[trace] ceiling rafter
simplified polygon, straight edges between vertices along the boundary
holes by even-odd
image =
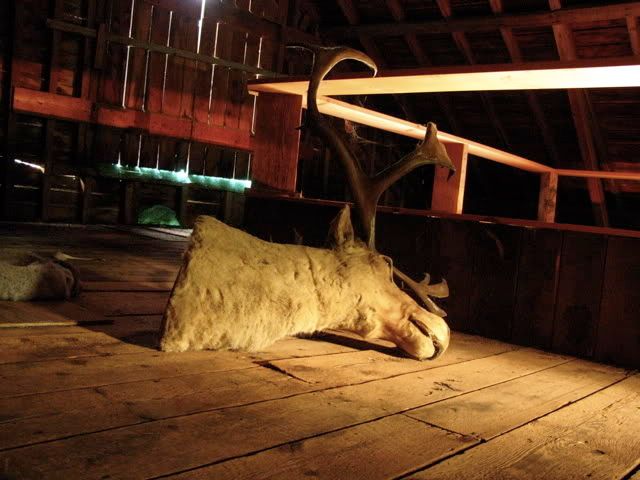
[[[404,39],[416,60],[419,66],[432,66],[431,60],[420,43],[416,35],[412,33],[404,35]],[[450,101],[448,95],[444,94],[440,94],[435,96],[437,102],[448,122],[450,127],[454,134],[461,134],[461,130],[457,121]],[[404,9],[399,0],[386,0],[386,4],[392,15],[395,21],[400,22],[404,21],[406,15]]]
[[[506,132],[496,112],[494,104],[488,94],[483,92],[479,92],[480,99],[492,125],[497,133],[502,144],[506,149],[510,149],[510,143]],[[472,65],[477,63],[475,56],[464,32],[451,32],[457,47],[463,55],[468,63]],[[453,13],[450,0],[436,0],[439,9],[444,18],[448,21],[452,18]]]
[[[531,91],[525,91],[527,102],[532,113],[537,126],[540,132],[546,149],[554,166],[559,166],[559,155],[553,135],[545,118],[545,116],[537,95]],[[524,62],[521,50],[512,28],[508,27],[501,27],[500,30],[503,40],[513,63],[520,63]],[[501,14],[505,11],[502,0],[489,0],[491,10],[495,14]]]
[[[588,92],[582,89],[568,90],[568,96],[583,162],[586,168],[592,170],[599,170],[598,149],[598,144],[604,144],[602,138],[596,139],[596,135],[600,134],[599,129],[593,127],[594,122]],[[557,23],[552,26],[559,56],[561,60],[575,60],[577,55],[575,42],[571,28],[565,23]],[[605,226],[609,224],[603,184],[602,180],[589,178],[587,182],[588,192],[593,206],[595,220],[598,225]],[[562,9],[561,0],[549,0],[549,7],[556,11]]]
[[[367,35],[358,35],[358,38],[366,53],[372,58],[379,68],[384,68],[386,65],[386,61],[372,38]],[[353,1],[351,0],[337,0],[337,3],[349,24],[355,26],[360,23],[360,15]],[[417,117],[415,113],[404,97],[394,94],[394,97],[409,120],[413,121],[417,121]]]
[[[547,12],[508,14],[462,18],[451,17],[447,22],[436,20],[417,22],[398,22],[362,25],[346,27],[334,27],[326,31],[327,37],[352,38],[362,34],[373,36],[397,36],[409,33],[422,34],[449,33],[459,31],[468,33],[473,32],[498,30],[502,27],[519,28],[529,28],[550,26],[554,24],[566,24],[616,20],[640,16],[640,1],[628,3],[618,3],[605,6],[585,7],[573,7]]]
[[[630,42],[632,49],[634,55],[640,56],[640,32],[638,28],[638,17],[635,15],[628,15],[626,18],[627,27],[629,34],[630,38]]]

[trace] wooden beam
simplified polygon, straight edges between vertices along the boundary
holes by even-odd
[[[568,90],[568,96],[583,162],[587,170],[599,170],[599,163],[594,130],[590,120],[588,92],[580,89]],[[594,216],[596,224],[602,226],[608,226],[608,215],[603,184],[600,179],[589,178],[587,182],[589,196],[593,206]],[[567,24],[559,23],[552,26],[559,56],[561,60],[571,61],[577,58],[576,48],[572,30]],[[562,7],[561,0],[549,0],[550,9],[558,11]]]
[[[300,139],[300,128],[302,113],[302,97],[295,95],[267,94],[258,95],[256,106],[256,134],[253,138],[253,155],[251,165],[251,179],[258,187],[262,186],[282,191],[295,192],[296,188],[298,158]]]
[[[640,87],[640,63],[637,57],[626,57],[613,59],[584,59],[565,61],[529,62],[525,64],[504,64],[488,65],[482,64],[457,66],[432,67],[409,69],[383,70],[373,79],[369,73],[341,74],[322,82],[318,94],[331,96],[348,95],[454,92],[461,91],[492,91],[589,88]],[[292,77],[280,80],[261,80],[250,82],[250,90],[286,93],[304,95],[308,88],[308,77]]]
[[[529,28],[542,27],[564,23],[568,24],[618,20],[633,16],[640,16],[640,1],[629,3],[618,3],[604,6],[565,8],[556,11],[519,14],[509,14],[486,16],[476,16],[468,18],[453,18],[445,22],[437,20],[418,22],[387,23],[379,24],[359,25],[355,27],[336,27],[325,30],[325,37],[337,39],[354,38],[361,34],[373,36],[400,36],[408,33],[423,34],[430,34],[460,32],[470,33],[474,32],[498,30],[503,27],[516,28]]]
[[[557,197],[558,179],[558,174],[554,172],[552,173],[543,173],[540,177],[540,190],[538,204],[538,220],[544,222],[551,223],[555,223]]]
[[[410,33],[404,35],[404,39],[416,60],[419,66],[430,66],[433,64],[415,34]],[[443,113],[452,130],[456,134],[460,134],[461,130],[458,123],[449,99],[446,95],[442,94],[436,96],[436,100],[440,109]],[[405,18],[405,11],[399,0],[386,0],[387,6],[396,22],[402,22]]]
[[[374,60],[379,69],[386,68],[386,62],[384,57],[371,37],[364,35],[360,35],[358,38],[363,47],[365,52]],[[338,0],[338,5],[342,11],[348,22],[352,25],[357,25],[360,21],[360,17],[356,7],[352,0]],[[399,104],[409,120],[416,120],[415,114],[404,98],[394,94],[395,99]]]
[[[444,143],[446,149],[449,156],[456,168],[456,174],[449,178],[449,171],[442,168],[436,168],[434,178],[431,207],[432,211],[461,214],[463,211],[464,195],[465,191],[467,167],[468,153],[468,145],[461,143]]]
[[[147,113],[138,111],[114,109],[96,104],[89,100],[22,88],[15,88],[12,104],[14,111],[21,113],[25,113],[71,121],[97,124],[119,128],[129,128],[144,131],[150,134],[219,145],[242,150],[251,150],[250,133],[238,129],[226,128],[201,122],[193,122],[189,119],[175,117],[158,113]]]
[[[555,166],[559,165],[559,156],[554,139],[553,135],[545,119],[544,113],[537,97],[533,91],[525,91],[525,95],[530,109],[533,114],[534,119],[543,139],[544,144],[551,160]],[[511,27],[502,27],[500,30],[503,40],[513,63],[521,63],[524,61],[520,47]],[[490,6],[494,14],[502,14],[504,10],[502,0],[490,0]]]
[[[640,32],[638,28],[638,17],[635,15],[630,15],[626,17],[627,27],[629,34],[630,38],[630,42],[634,56],[640,56]]]
[[[417,124],[388,115],[344,102],[328,97],[318,97],[318,108],[322,113],[395,133],[423,141],[426,131],[426,126]],[[468,145],[468,153],[474,155],[527,171],[539,173],[553,171],[551,167],[518,156],[462,137],[439,131],[438,138],[445,143],[463,143]]]
[[[508,149],[510,148],[510,143],[506,132],[498,116],[493,103],[487,93],[480,91],[479,95],[485,111],[503,146]],[[455,44],[470,65],[476,65],[477,63],[469,42],[464,32],[452,32],[452,36]],[[437,0],[437,4],[440,11],[443,16],[447,21],[451,19],[453,15],[453,11],[450,0]]]

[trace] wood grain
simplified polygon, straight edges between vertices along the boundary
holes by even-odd
[[[490,478],[500,471],[500,478],[552,478],[575,479],[589,478],[602,479],[621,478],[638,464],[640,448],[639,439],[634,425],[640,420],[640,378],[636,375],[580,402],[568,406],[520,429],[515,430],[422,472],[411,476],[412,479],[427,479]]]

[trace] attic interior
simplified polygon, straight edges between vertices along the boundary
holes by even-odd
[[[590,478],[640,480],[640,213],[640,2],[590,0],[11,0],[0,2],[0,479],[80,478],[273,479]],[[309,89],[327,57],[354,50],[331,70],[314,95]]]

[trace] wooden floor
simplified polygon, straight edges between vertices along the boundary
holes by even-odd
[[[59,251],[88,259],[75,261],[82,271],[85,289],[72,303],[0,303],[0,478],[63,479],[178,478],[182,479],[325,478],[342,479],[441,478],[640,479],[640,375],[617,368],[461,334],[454,334],[451,348],[440,360],[420,363],[403,357],[387,343],[369,344],[340,332],[329,332],[310,339],[287,339],[258,354],[220,352],[162,353],[154,349],[159,322],[186,243],[182,236],[156,230],[2,225],[0,229],[0,258],[26,250],[48,255]]]

